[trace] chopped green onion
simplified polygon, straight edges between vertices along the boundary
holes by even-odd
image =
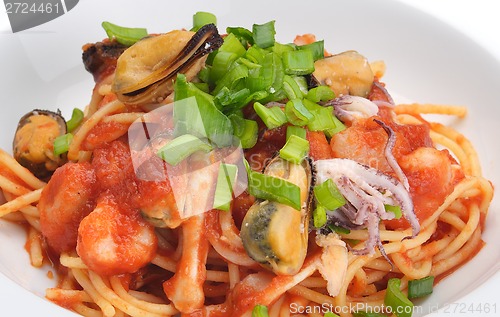
[[[268,312],[268,310],[266,306],[262,305],[257,305],[253,308],[252,313],[252,317],[269,317]]]
[[[320,86],[310,89],[305,97],[306,98],[311,101],[316,103],[320,101],[327,101],[335,98],[335,94],[332,89],[327,86]]]
[[[249,47],[245,55],[246,58],[251,61],[258,64],[262,64],[264,60],[264,56],[268,53],[267,51],[259,47],[254,45],[254,46]]]
[[[332,116],[332,119],[335,125],[335,128],[332,128],[324,130],[325,135],[329,138],[330,138],[337,133],[338,133],[346,129],[346,127],[336,116]]]
[[[432,293],[433,291],[434,280],[434,276],[428,276],[423,278],[415,280],[410,280],[408,283],[408,298],[411,299],[423,297],[428,295]]]
[[[332,130],[337,128],[337,126],[333,112],[333,107],[323,107],[319,106],[311,110],[308,108],[313,115],[313,119],[308,122],[307,126],[310,131],[325,131]],[[304,105],[306,105],[308,100],[304,99]]]
[[[178,164],[192,154],[198,151],[208,152],[212,150],[212,146],[193,135],[189,134],[185,134],[178,137],[172,140],[168,143],[158,150],[157,155],[161,158],[166,162],[173,166]]]
[[[238,83],[249,75],[249,70],[245,65],[235,62],[230,67],[229,71],[225,72],[221,78],[216,78],[217,84],[213,91],[214,94],[218,94],[223,88],[232,89],[238,85]],[[246,89],[248,91],[248,95],[250,94],[250,90],[246,87],[242,89]]]
[[[326,209],[330,210],[334,210],[346,204],[346,200],[340,192],[336,185],[331,178],[327,180],[320,184],[315,186],[313,190],[316,199],[319,204],[323,205]]]
[[[202,11],[195,13],[193,16],[193,27],[191,31],[195,32],[199,30],[202,27],[207,24],[217,24],[217,20],[215,15],[211,13],[207,12],[200,12]]]
[[[277,106],[269,107],[269,108],[265,106],[258,102],[254,102],[254,109],[257,114],[262,120],[268,129],[276,128],[286,123],[287,119],[285,114],[281,108]]]
[[[193,82],[194,86],[195,86],[200,90],[206,93],[209,93],[209,85],[207,83],[203,82],[198,82],[200,83],[196,82],[197,83]]]
[[[313,213],[313,221],[314,227],[319,228],[323,227],[326,224],[327,220],[327,215],[326,210],[324,206],[320,204],[318,204],[314,210]]]
[[[135,43],[148,35],[147,29],[143,28],[131,28],[119,26],[106,21],[101,24],[108,36],[110,40],[116,39],[117,42],[124,45],[129,46],[133,45]]]
[[[284,146],[279,152],[282,158],[293,163],[300,164],[307,155],[309,151],[309,142],[305,139],[295,135],[291,135],[286,142]]]
[[[66,122],[67,129],[70,133],[74,131],[80,124],[82,121],[84,117],[84,115],[83,111],[77,108],[74,108],[72,114],[71,118],[70,120]]]
[[[237,61],[244,65],[249,69],[256,69],[262,67],[262,65],[255,63],[246,58],[242,57]]]
[[[340,316],[332,312],[326,312],[323,317],[338,317]]]
[[[304,75],[311,74],[314,70],[314,63],[313,54],[308,50],[300,50],[296,51],[285,51],[283,54],[283,62],[286,74],[297,75]]]
[[[317,41],[309,44],[303,45],[297,47],[298,50],[308,50],[312,53],[314,61],[325,58],[324,57],[324,42],[322,39],[321,41]]]
[[[224,38],[224,42],[218,50],[220,52],[230,52],[235,54],[239,57],[243,56],[246,52],[245,48],[234,34],[229,34]]]
[[[228,109],[239,108],[239,105],[243,103],[250,94],[250,90],[248,88],[244,88],[236,91],[228,89],[225,85],[217,94],[215,97],[215,101],[217,105],[220,105],[219,109],[223,108]]]
[[[281,178],[276,177],[252,171],[249,174],[249,193],[254,196],[261,199],[280,202],[287,205],[299,211],[301,207],[300,198],[300,188],[296,185]]]
[[[174,106],[175,136],[179,136],[185,134],[193,134],[197,136],[206,137],[212,142],[220,147],[227,146],[232,144],[233,127],[229,118],[225,115],[216,107],[213,96],[198,89],[193,83],[188,82],[184,74],[178,74],[174,86],[175,101]]]
[[[335,232],[339,234],[349,234],[350,232],[350,230],[346,228],[339,226],[333,225],[335,224],[331,224],[327,227],[333,232]]]
[[[64,153],[68,152],[73,136],[71,133],[68,133],[57,137],[54,141],[53,146],[53,151],[55,156],[58,156]]]
[[[402,215],[402,211],[400,206],[390,205],[388,205],[384,204],[385,209],[387,212],[391,212],[394,213],[395,217],[395,219],[400,219]]]
[[[293,135],[295,135],[301,138],[306,139],[306,137],[307,133],[305,129],[300,127],[291,125],[287,127],[286,136],[286,140],[287,140]]]
[[[233,62],[238,58],[237,54],[230,52],[218,52],[215,56],[213,60],[212,65],[210,72],[210,79],[212,82],[216,82],[226,74],[230,68]]]
[[[302,99],[304,96],[300,86],[299,85],[295,79],[288,75],[285,75],[283,79],[283,88],[289,100],[296,99]]]
[[[280,57],[286,51],[291,51],[295,50],[295,45],[293,44],[283,44],[276,42],[272,48],[273,52],[277,53]]]
[[[252,120],[245,119],[242,117],[235,115],[230,115],[229,117],[233,125],[235,133],[235,136],[239,138],[242,148],[252,148],[256,144],[258,135],[258,125],[256,121]]]
[[[302,126],[306,125],[313,119],[313,115],[304,105],[301,99],[292,99],[287,102],[285,106],[285,111],[286,119],[292,124],[298,126]]]
[[[252,29],[253,33],[253,39],[255,44],[261,48],[267,48],[273,46],[275,43],[275,33],[276,35],[275,26],[275,20],[260,25],[254,24]]]
[[[212,83],[210,73],[211,67],[210,65],[205,65],[200,71],[197,76],[198,76],[200,80],[204,82],[210,84],[214,84]]]
[[[384,304],[387,306],[390,306],[397,317],[411,317],[413,310],[413,304],[405,295],[400,289],[400,285],[401,281],[397,278],[390,278],[388,283],[384,300]]]
[[[215,193],[214,200],[213,208],[225,211],[229,211],[231,202],[233,198],[233,186],[235,182],[237,174],[238,169],[236,165],[230,164],[220,163],[219,170]]]
[[[227,27],[225,31],[229,34],[234,34],[240,41],[242,45],[246,47],[246,46],[254,44],[252,32],[245,28],[241,27]]]

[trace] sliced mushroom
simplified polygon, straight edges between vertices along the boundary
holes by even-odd
[[[173,90],[173,82],[177,73],[184,73],[189,81],[197,75],[203,65],[206,58],[202,57],[221,46],[223,41],[214,24],[209,24],[199,29],[196,33],[183,30],[175,30],[162,35],[149,37],[141,40],[130,47],[118,58],[113,85],[113,90],[117,95],[118,99],[127,104],[142,104],[161,103]]]
[[[342,53],[321,59],[315,62],[315,70],[312,75],[318,80],[320,84],[329,86],[334,91],[337,96],[344,95],[353,95],[363,97],[367,97],[371,89],[374,79],[374,74],[367,59],[356,51],[347,51]]]
[[[264,173],[276,177],[282,178],[299,186],[301,193],[301,211],[287,205],[273,201],[267,201],[258,200],[250,207],[243,221],[240,234],[246,251],[251,258],[280,275],[292,275],[299,271],[302,266],[307,252],[311,197],[310,190],[312,183],[312,173],[310,161],[305,160],[300,165],[289,162],[278,157],[272,160],[266,168]]]
[[[57,168],[68,161],[65,155],[54,156],[54,149],[53,144],[55,139],[59,136],[67,133],[66,122],[59,112],[57,113],[45,110],[33,110],[22,117],[18,124],[13,143],[13,153],[15,158],[20,164],[28,169],[36,176],[41,179],[47,180]]]

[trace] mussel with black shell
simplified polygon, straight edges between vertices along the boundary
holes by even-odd
[[[20,164],[28,169],[37,177],[44,180],[48,180],[56,168],[67,162],[66,154],[58,155],[54,155],[54,140],[59,136],[66,134],[67,130],[66,121],[59,112],[54,112],[46,110],[33,110],[22,117],[19,122],[13,142],[13,153],[14,157]]]
[[[300,195],[301,209],[297,210],[290,206],[274,201],[258,199],[248,210],[243,220],[240,234],[243,244],[248,255],[263,266],[270,269],[278,275],[292,275],[297,273],[301,268],[306,257],[308,245],[309,227],[312,203],[312,196],[310,192],[314,180],[312,167],[310,159],[304,159],[301,164],[292,163],[276,156],[265,168],[264,174],[284,179],[300,187]]]
[[[139,41],[124,51],[118,59],[112,88],[119,100],[128,105],[145,105],[162,103],[169,94],[173,93],[174,81],[178,73],[183,73],[190,82],[200,71],[206,61],[207,54],[219,48],[222,44],[223,40],[214,24],[208,24],[199,29],[196,33],[184,30],[176,30],[160,35],[147,37]]]

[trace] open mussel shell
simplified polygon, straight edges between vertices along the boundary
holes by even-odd
[[[333,55],[316,61],[314,65],[315,69],[313,73],[314,78],[322,85],[327,85],[335,92],[336,96],[347,95],[352,95],[366,98],[371,89],[374,79],[374,74],[368,61],[364,56],[355,51],[348,51]]]
[[[67,130],[65,119],[61,116],[60,112],[54,112],[46,110],[33,110],[22,117],[18,124],[13,143],[13,153],[14,157],[20,164],[28,169],[36,176],[41,179],[46,180],[51,176],[55,169],[63,164],[67,161],[65,155],[59,156],[54,155],[54,141],[58,136],[66,134]]]
[[[291,275],[297,273],[301,268],[307,254],[310,214],[312,199],[311,190],[313,179],[313,174],[310,161],[306,159],[300,164],[294,164],[276,156],[267,166],[264,173],[275,177],[282,178],[299,186],[301,193],[301,211],[287,205],[273,201],[267,201],[257,200],[249,209],[243,221],[240,234],[246,251],[250,257],[279,275]]]
[[[165,34],[144,38],[124,51],[118,59],[112,88],[117,95],[118,99],[127,104],[138,105],[160,103],[173,92],[173,83],[177,74],[184,73],[189,81],[196,76],[204,64],[207,54],[220,47],[223,41],[214,24],[208,24],[199,29],[196,33],[183,30],[175,30]]]

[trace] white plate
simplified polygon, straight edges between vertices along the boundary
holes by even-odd
[[[485,175],[496,184],[500,184],[498,165],[500,154],[496,139],[500,109],[497,96],[500,85],[500,66],[497,60],[459,32],[432,17],[395,1],[357,1],[347,0],[306,2],[302,1],[273,2],[266,0],[240,1],[192,1],[172,2],[158,1],[142,2],[130,0],[120,2],[120,8],[115,8],[111,2],[83,0],[71,11],[59,18],[33,29],[16,34],[0,33],[0,94],[2,102],[0,120],[1,127],[0,146],[4,149],[9,149],[18,118],[34,108],[59,109],[68,117],[72,108],[85,106],[89,100],[93,83],[90,74],[86,73],[81,62],[81,47],[84,43],[98,41],[106,36],[100,25],[101,21],[108,20],[121,25],[147,27],[150,32],[162,32],[181,27],[190,28],[193,11],[210,11],[218,15],[221,32],[227,26],[244,26],[250,28],[252,24],[276,20],[277,36],[280,42],[291,42],[296,34],[315,33],[319,39],[325,39],[326,47],[331,52],[356,49],[371,60],[385,59],[387,66],[385,81],[389,90],[399,96],[415,101],[464,105],[469,106],[470,114],[465,120],[449,120],[452,124],[471,139],[479,152]],[[4,221],[0,221],[0,299],[1,315],[26,316],[30,315],[53,316],[72,316],[74,315],[42,299],[45,288],[55,285],[56,281],[48,279],[45,271],[32,268],[23,247],[25,240],[24,230]],[[500,248],[500,203],[495,197],[486,222],[486,230],[483,237],[487,244],[479,255],[437,286],[433,295],[421,303],[421,312],[413,316],[426,314],[448,303],[462,303],[479,302],[490,305],[490,313],[473,314],[469,312],[465,315],[493,316],[500,313],[500,303],[496,294],[500,289],[499,276]],[[492,315],[493,304],[497,313]]]

